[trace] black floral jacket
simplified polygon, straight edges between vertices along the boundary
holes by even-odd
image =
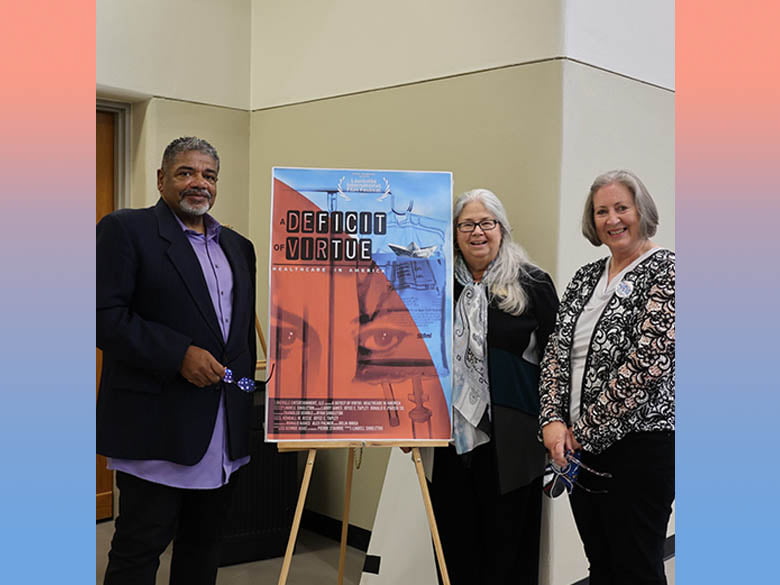
[[[651,255],[624,276],[620,295],[614,293],[595,326],[586,360],[581,399],[582,416],[573,426],[574,435],[586,451],[598,454],[630,432],[643,431],[674,430],[675,326],[675,253],[662,248]],[[576,322],[594,290],[605,268],[605,258],[581,267],[567,287],[560,305],[555,328],[549,340],[541,367],[540,395],[541,399],[540,426],[560,420],[569,425],[570,378],[571,374],[570,356]]]

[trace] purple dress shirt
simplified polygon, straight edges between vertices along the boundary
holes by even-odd
[[[108,458],[108,468],[118,470],[157,483],[174,487],[193,489],[214,489],[226,484],[234,471],[249,461],[249,456],[236,460],[230,460],[227,449],[226,420],[223,391],[221,392],[215,426],[207,449],[202,459],[194,465],[188,466],[162,460],[133,460],[114,458]],[[228,337],[232,315],[233,276],[230,265],[217,240],[221,226],[213,217],[207,214],[204,218],[206,234],[200,234],[186,227],[174,213],[198,258],[221,329],[225,342]]]

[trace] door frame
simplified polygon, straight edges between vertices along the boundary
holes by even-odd
[[[131,178],[130,167],[131,114],[132,110],[131,104],[127,103],[97,98],[96,103],[96,111],[112,113],[115,117],[114,138],[114,173],[113,206],[115,210],[127,207],[130,200],[130,182]],[[112,473],[113,477],[112,500],[112,519],[116,517],[118,509],[119,498],[115,474]]]
[[[129,206],[131,189],[130,157],[131,149],[131,122],[132,104],[124,102],[115,101],[99,97],[96,101],[96,110],[114,113],[116,117],[115,138],[114,150],[115,154],[114,161],[114,175],[115,179],[114,186],[114,209],[121,209]]]

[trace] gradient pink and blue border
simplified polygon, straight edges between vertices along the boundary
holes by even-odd
[[[778,508],[775,493],[780,477],[775,446],[780,397],[777,350],[778,329],[780,182],[775,171],[780,165],[780,53],[777,28],[780,6],[755,0],[738,3],[677,0],[677,131],[678,379],[677,387],[678,433],[676,532],[676,584],[764,583],[776,580]],[[94,487],[94,197],[95,3],[78,0],[69,2],[6,2],[0,36],[2,93],[0,117],[3,208],[2,251],[2,407],[0,415],[3,472],[0,493],[2,582],[78,584],[91,583],[95,572]]]
[[[778,507],[776,494],[780,472],[776,449],[780,392],[778,348],[780,280],[780,182],[776,176],[780,161],[780,33],[780,6],[770,2],[711,2],[678,0],[676,11],[677,115],[676,158],[678,313],[676,567],[676,584],[778,583]]]
[[[0,581],[7,583],[85,584],[93,582],[95,570],[94,492],[94,297],[95,3],[80,0],[65,2],[4,2],[0,27],[0,118],[3,218],[0,234],[0,276],[3,296],[0,305],[0,359],[2,363],[0,437],[2,479],[0,483]]]

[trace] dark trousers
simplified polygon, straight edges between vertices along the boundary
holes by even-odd
[[[456,454],[453,447],[436,448],[432,482],[429,487],[448,572],[452,585],[538,585],[541,514],[541,476],[528,485],[504,494],[499,493],[494,447],[488,444],[476,448],[468,457],[468,462]]]
[[[590,494],[576,486],[570,497],[574,517],[590,566],[590,585],[663,585],[667,583],[664,570],[663,550],[674,494],[674,432],[631,433],[598,455],[583,453],[583,461],[595,470],[613,473],[613,479],[596,478],[585,470],[581,471],[578,479],[583,485],[592,489],[607,489],[607,494]]]
[[[230,503],[235,474],[227,485],[217,489],[203,490],[174,488],[152,482],[118,471],[117,482],[119,489],[119,514],[116,520],[104,585],[154,585],[161,554],[173,539],[173,547],[169,585],[215,585],[223,527]]]

